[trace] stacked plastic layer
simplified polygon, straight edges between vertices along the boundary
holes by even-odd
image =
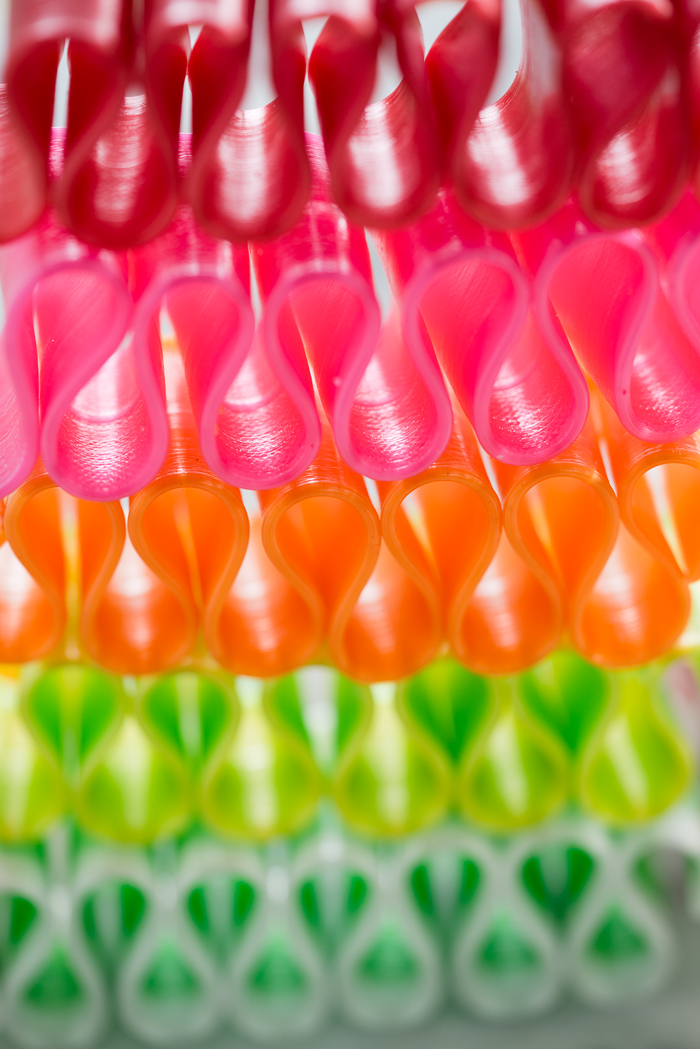
[[[573,817],[499,845],[467,828],[452,826],[377,848],[347,836],[337,827],[320,828],[302,842],[280,844],[265,851],[229,846],[201,834],[148,849],[119,850],[75,835],[61,825],[34,851],[1,851],[2,1034],[23,1049],[70,1049],[104,1044],[105,1027],[113,1018],[142,1044],[183,1044],[231,1027],[247,1041],[289,1043],[289,1038],[309,1036],[333,1013],[367,1030],[403,1030],[429,1018],[446,999],[482,1019],[526,1017],[549,1009],[565,994],[598,1008],[641,999],[660,987],[678,963],[677,932],[681,920],[659,858],[672,854],[696,864],[700,853],[700,817],[690,805],[651,827],[613,836],[589,820]],[[693,891],[693,868],[688,866],[687,890]]]
[[[276,236],[297,220],[309,194],[310,174],[304,147],[306,73],[312,87],[335,199],[352,221],[380,229],[406,224],[430,207],[440,182],[453,186],[464,207],[477,219],[498,228],[520,228],[543,220],[575,189],[590,220],[615,228],[651,222],[673,206],[687,180],[696,178],[700,102],[696,12],[692,4],[662,0],[615,0],[590,6],[577,0],[522,0],[523,51],[515,79],[503,96],[490,103],[489,93],[497,69],[501,15],[498,0],[473,0],[451,8],[454,15],[425,54],[420,19],[434,21],[415,0],[360,0],[352,5],[314,0],[270,0],[267,30],[271,102],[243,109],[254,28],[254,0],[212,3],[207,0],[151,0],[144,5],[127,0],[13,0],[3,92],[0,149],[3,240],[29,229],[51,198],[67,226],[83,241],[118,249],[148,240],[166,227],[180,200],[187,200],[201,224],[213,234],[236,241]],[[71,77],[61,175],[50,178],[50,136],[57,69],[66,40]],[[186,77],[192,97],[193,153],[185,169],[178,166],[178,136]],[[375,83],[387,49],[395,56],[397,83],[386,97],[375,97]],[[307,59],[303,24],[325,18]]]
[[[569,202],[542,224],[514,235],[490,231],[463,212],[452,191],[442,191],[428,214],[409,226],[373,234],[391,283],[394,303],[384,321],[376,299],[365,231],[351,223],[331,198],[331,184],[319,140],[309,140],[313,198],[288,234],[248,247],[209,237],[184,206],[163,234],[143,247],[117,252],[76,241],[49,210],[29,233],[0,249],[0,278],[7,317],[0,345],[0,494],[8,494],[26,479],[40,454],[53,481],[81,499],[108,500],[132,495],[154,479],[167,456],[180,401],[164,379],[164,347],[174,340],[181,350],[197,445],[212,473],[230,485],[263,491],[302,476],[318,455],[326,419],[343,462],[363,476],[389,482],[418,474],[440,458],[449,444],[455,416],[466,415],[483,449],[497,460],[519,466],[547,461],[571,445],[585,427],[592,381],[630,435],[651,444],[687,439],[700,427],[700,207],[689,193],[665,219],[645,230],[604,231],[584,218],[578,204]],[[263,308],[257,326],[251,301],[251,261]]]
[[[267,683],[203,669],[139,678],[121,678],[77,664],[27,668],[18,678],[3,677],[0,731],[0,840],[18,843],[35,840],[63,816],[73,816],[84,831],[123,843],[146,843],[186,831],[195,821],[228,838],[262,842],[303,831],[317,818],[322,797],[328,795],[348,828],[375,837],[396,837],[423,830],[453,812],[472,825],[501,835],[543,822],[572,805],[607,824],[623,828],[657,818],[681,800],[690,789],[700,748],[700,695],[689,664],[674,664],[660,680],[661,667],[607,674],[571,654],[560,653],[522,675],[508,678],[478,677],[451,662],[441,662],[398,685],[361,686],[325,668],[309,668]]]
[[[696,642],[691,607],[691,584],[700,577],[700,548],[696,524],[700,497],[700,444],[696,436],[669,446],[644,443],[628,434],[597,395],[584,431],[568,449],[536,468],[512,467],[481,456],[470,424],[458,414],[446,452],[413,478],[370,485],[343,462],[325,425],[317,459],[297,480],[256,494],[228,486],[208,469],[199,451],[179,353],[165,353],[165,373],[172,438],[167,460],[155,478],[125,504],[76,499],[55,486],[41,465],[4,501],[0,551],[0,661],[9,663],[82,657],[120,674],[154,673],[197,659],[205,651],[232,673],[266,677],[287,673],[308,662],[329,662],[347,675],[366,682],[400,679],[420,669],[446,649],[475,673],[511,673],[526,669],[564,642],[601,667],[633,666]]]
[[[650,994],[667,980],[677,959],[670,852],[686,863],[688,903],[692,908],[700,869],[700,820],[692,786],[700,749],[700,688],[688,662],[611,675],[563,652],[517,678],[487,679],[444,661],[397,686],[362,687],[324,668],[309,668],[269,683],[204,669],[154,677],[121,679],[79,664],[32,667],[0,679],[0,947],[3,956],[1,1025],[13,1044],[39,1049],[97,1045],[110,1015],[146,1044],[203,1037],[226,1025],[264,1042],[309,1034],[333,1011],[364,1028],[400,1029],[430,1017],[446,996],[471,1013],[489,1019],[530,1015],[552,1008],[564,993],[600,1007]]]

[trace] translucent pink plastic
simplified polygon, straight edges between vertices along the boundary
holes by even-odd
[[[161,307],[165,307],[182,353],[185,373],[202,453],[213,472],[231,485],[251,489],[264,489],[284,484],[299,475],[311,463],[318,446],[318,419],[315,409],[309,412],[307,386],[301,387],[295,371],[283,358],[274,370],[260,338],[254,338],[255,323],[250,298],[250,265],[247,247],[211,238],[195,225],[189,210],[182,210],[165,236],[132,254],[132,271],[138,287],[137,330],[145,331],[151,323],[157,325]]]
[[[134,306],[126,282],[126,258],[107,251],[91,251],[71,237],[50,213],[33,231],[0,250],[0,278],[7,313],[0,358],[1,421],[0,426],[0,490],[7,494],[28,474],[40,452],[52,480],[79,498],[108,500],[124,496],[144,485],[156,472],[167,448],[167,427],[159,443],[151,404],[155,393],[164,412],[160,358],[152,342],[138,349],[126,336],[129,331]]]
[[[522,0],[523,45],[521,59],[513,82],[501,98],[481,109],[470,133],[452,157],[451,175],[459,201],[478,221],[497,229],[523,228],[540,221],[559,207],[568,194],[575,156],[570,116],[561,83],[561,55],[541,2],[537,0]],[[479,80],[482,68],[478,64],[475,76],[468,67],[462,66],[464,74]],[[439,37],[428,57],[428,69],[434,59],[433,53],[440,42]],[[486,0],[479,1],[488,12],[493,5]],[[472,2],[465,5],[463,16],[472,9]],[[482,48],[481,63],[485,60],[488,48]]]
[[[688,172],[689,146],[683,91],[683,67],[686,38],[679,24],[680,3],[656,0],[542,0],[562,50],[562,93],[568,103],[578,156],[576,184],[582,208],[594,223],[607,227],[628,227],[656,220],[677,202]]]
[[[418,223],[402,230],[375,234],[395,294],[400,300],[406,344],[414,353],[434,351],[455,394],[471,422],[481,444],[494,458],[517,465],[545,461],[572,443],[585,422],[588,405],[587,384],[565,339],[552,337],[531,307],[531,284],[519,267],[507,236],[489,231],[465,215],[450,196],[442,192],[434,209]]]
[[[149,239],[168,225],[178,200],[177,140],[189,41],[186,30],[178,32],[163,23],[160,0],[148,0],[145,5],[130,0],[21,0],[13,3],[7,74],[8,93],[15,113],[23,123],[31,146],[29,154],[45,185],[48,179],[50,139],[57,68],[64,42],[68,40],[68,58],[71,74],[62,173],[50,188],[50,197],[63,223],[84,241],[119,250]]]
[[[314,403],[314,382],[331,425],[340,455],[357,472],[382,481],[412,475],[426,467],[442,452],[451,434],[451,409],[444,383],[432,349],[423,341],[404,342],[399,317],[393,314],[383,328],[372,284],[371,267],[363,229],[351,225],[330,196],[329,178],[319,137],[308,136],[313,179],[312,197],[296,227],[276,241],[251,246],[253,263],[264,304],[261,336],[274,371],[292,396],[305,423],[310,444],[318,448],[320,429]]]
[[[394,227],[416,218],[432,204],[440,180],[440,151],[424,58],[422,33],[413,0],[355,0],[351,3],[322,3],[315,0],[273,0],[272,43],[283,28],[288,35],[299,19],[330,13],[309,58],[308,74],[314,93],[330,171],[334,198],[353,222],[372,227]],[[371,103],[380,49],[388,40],[395,51],[402,78],[394,90],[384,98]],[[462,68],[470,65],[468,34],[457,30]],[[452,85],[452,95],[460,95],[462,84]]]
[[[669,220],[664,250],[654,246],[654,237],[639,230],[603,231],[593,226],[572,203],[539,227],[512,237],[524,265],[535,277],[535,312],[550,341],[570,345],[627,430],[642,440],[654,442],[676,440],[700,428],[700,341],[697,321],[682,302],[698,295],[687,287],[684,294],[674,273],[682,263],[682,255],[673,256],[682,249],[684,219]]]

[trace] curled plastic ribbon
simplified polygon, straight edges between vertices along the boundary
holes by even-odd
[[[700,491],[700,441],[697,435],[666,445],[644,443],[625,431],[609,407],[601,405],[601,423],[617,488],[620,515],[631,535],[674,574],[679,573],[689,581],[700,579],[700,552],[696,524]]]
[[[548,462],[531,469],[494,464],[504,499],[504,528],[513,547],[530,569],[539,586],[540,606],[522,621],[533,631],[532,623],[549,624],[549,648],[554,648],[566,624],[574,643],[582,645],[591,621],[597,622],[592,589],[613,549],[618,529],[618,515],[613,492],[606,478],[594,431],[589,422],[572,446]]]
[[[0,221],[0,242],[5,242],[22,235],[39,219],[46,205],[47,181],[42,149],[38,148],[10,103],[7,86],[3,83],[0,88],[0,194],[4,204]],[[38,95],[46,85],[42,84]]]
[[[165,355],[171,446],[165,464],[152,483],[133,497],[129,506],[128,542],[123,533],[124,524],[121,508],[117,507],[123,539],[113,549],[90,602],[83,602],[82,637],[88,652],[103,666],[120,673],[149,673],[172,667],[186,659],[194,649],[200,627],[207,633],[217,618],[245,552],[249,526],[239,493],[212,475],[202,462],[179,355],[170,349]]]
[[[7,501],[4,507],[0,562],[2,566],[0,592],[0,618],[2,625],[0,636],[0,663],[22,663],[53,652],[58,649],[63,638],[67,617],[65,598],[65,563],[60,528],[61,511],[58,492],[39,463],[32,474]]]
[[[135,330],[144,354],[152,338],[158,340],[160,313],[164,308],[177,338],[201,449],[210,468],[222,480],[235,486],[258,489],[281,484],[303,471],[315,451],[305,430],[308,423],[299,407],[300,394],[290,366],[281,361],[274,370],[260,335],[254,341],[254,321],[250,298],[250,267],[247,247],[210,238],[194,223],[190,210],[183,207],[166,234],[130,255],[131,284],[137,299]],[[153,389],[151,415],[157,425],[157,444],[167,441],[167,423],[162,395]]]
[[[196,0],[183,4],[176,0],[162,0],[162,7],[171,25],[202,25],[189,60],[188,74],[192,92],[192,117],[193,137],[192,160],[183,188],[200,224],[213,235],[236,241],[273,237],[290,227],[298,217],[308,197],[310,179],[304,144],[303,87],[306,69],[305,47],[301,24],[274,29],[274,6],[271,10],[270,60],[279,95],[267,105],[245,110],[238,108],[245,90],[253,20],[253,0],[240,0],[227,4]]]
[[[671,224],[663,236],[664,252],[652,238],[639,230],[604,231],[589,224],[573,203],[568,205],[540,227],[513,236],[522,265],[535,276],[534,312],[550,344],[569,342],[583,365],[629,432],[646,442],[672,441],[694,432],[700,425],[700,327],[692,312],[692,257],[681,237],[676,236],[674,249]],[[683,274],[682,263],[685,267],[685,285],[678,283]]]
[[[618,522],[618,509],[601,460],[593,427],[590,423],[579,440],[554,461],[526,474],[497,463],[496,468],[504,490],[504,527],[514,547],[551,595],[548,602],[553,617],[559,601],[571,641],[586,658],[605,667],[632,666],[658,657],[670,649],[684,628],[690,610],[687,586],[676,570],[672,571],[656,556],[650,555]]]
[[[561,56],[557,42],[547,21],[544,5],[537,0],[524,0],[521,6],[523,26],[523,52],[514,81],[502,97],[481,110],[469,135],[451,144],[453,157],[450,171],[455,191],[461,203],[479,222],[496,229],[521,228],[541,221],[561,204],[569,188],[575,159],[570,117],[561,84]],[[443,48],[441,37],[426,58],[435,93],[434,80]],[[441,92],[437,97],[442,107],[449,100],[449,94]],[[470,1],[461,17],[465,20],[474,7]],[[463,70],[472,78],[472,67],[465,65]],[[446,33],[458,22],[456,18]],[[490,11],[492,5],[483,4]]]
[[[569,346],[551,333],[552,324],[531,308],[531,289],[504,234],[491,233],[463,214],[450,196],[441,194],[434,209],[412,228],[377,235],[378,245],[402,312],[403,330],[407,345],[434,353],[484,449],[497,459],[516,464],[537,463],[552,457],[574,440],[585,421],[588,404],[587,386]]]
[[[440,173],[439,151],[423,54],[422,32],[414,4],[393,0],[375,5],[364,0],[351,10],[339,4],[322,30],[309,58],[309,79],[314,91],[335,200],[353,222],[374,228],[393,227],[412,220],[429,207],[438,188]],[[402,80],[384,100],[370,102],[382,41],[394,46]],[[307,5],[276,0],[271,21],[273,46],[276,33],[299,23],[297,19],[320,14],[318,3]]]
[[[151,479],[167,449],[167,428],[161,427],[159,445],[154,406],[162,396],[162,365],[156,331],[145,332],[142,345],[128,338],[134,306],[127,284],[127,257],[106,251],[94,252],[77,241],[49,213],[34,230],[1,250],[0,279],[7,307],[0,359],[0,386],[3,405],[0,441],[2,467],[0,491],[9,492],[25,479],[40,452],[47,470],[55,483],[78,498],[109,499],[124,497]]]
[[[591,220],[604,226],[623,227],[651,222],[670,208],[678,198],[686,177],[689,158],[681,79],[683,41],[674,5],[666,0],[628,0],[591,5],[579,0],[547,0],[546,9],[563,53],[563,94],[570,100],[578,153],[577,188],[582,207]]]
[[[422,470],[441,453],[449,437],[450,404],[432,349],[419,340],[405,341],[396,315],[380,329],[380,312],[373,290],[369,255],[363,230],[351,225],[330,197],[330,189],[320,141],[309,136],[309,152],[314,175],[313,197],[296,227],[277,241],[253,246],[252,260],[263,300],[262,340],[275,375],[284,383],[297,414],[284,407],[297,430],[294,445],[303,440],[310,461],[317,448],[320,434],[309,365],[341,457],[358,473],[385,481]]]
[[[501,506],[488,479],[469,423],[456,411],[453,435],[443,455],[426,470],[412,478],[379,486],[382,509],[382,534],[387,547],[409,576],[434,603],[436,595],[440,608],[441,628],[453,649],[462,659],[479,630],[479,614],[473,602],[474,591],[498,548],[501,530]]]
[[[51,194],[63,222],[85,242],[120,249],[148,239],[166,226],[175,210],[178,192],[177,147],[182,93],[187,62],[187,37],[167,37],[167,29],[159,19],[159,4],[147,5],[147,27],[136,24],[133,0],[112,0],[105,4],[64,0],[50,7],[34,0],[13,4],[10,49],[7,71],[8,94],[16,112],[25,125],[48,180],[50,135],[56,74],[63,43],[67,40],[71,76],[65,146],[60,173]],[[135,84],[139,87],[136,94],[129,93]]]

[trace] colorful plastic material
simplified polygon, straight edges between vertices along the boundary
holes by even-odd
[[[123,535],[124,521],[121,506],[115,509],[122,532],[121,542],[112,546],[113,552],[100,573],[100,585],[90,603],[83,602],[82,635],[89,652],[105,666],[120,673],[149,673],[178,665],[192,652],[201,625],[211,645],[221,612],[245,554],[248,537],[248,522],[239,492],[214,477],[202,462],[179,355],[173,349],[165,353],[166,384],[171,435],[171,450],[157,478],[130,501],[127,538]],[[81,530],[81,544],[91,541],[87,530]],[[87,513],[89,504],[80,504],[82,514]]]
[[[504,528],[512,544],[549,595],[557,592],[571,641],[588,659],[605,666],[628,666],[654,659],[666,652],[681,634],[689,615],[689,595],[684,580],[636,542],[623,526],[618,526],[618,509],[606,476],[593,427],[590,422],[577,442],[550,463],[528,472],[500,464],[496,466],[504,497]],[[556,616],[557,599],[550,596],[552,614]]]
[[[383,538],[389,551],[423,593],[426,606],[438,620],[440,629],[459,658],[469,661],[469,651],[482,627],[482,610],[475,592],[484,573],[496,555],[501,533],[501,506],[488,478],[470,426],[456,407],[453,434],[445,452],[429,469],[407,480],[379,486]],[[508,599],[501,595],[500,615]],[[438,604],[438,615],[431,610]],[[421,620],[414,616],[416,628]]]
[[[605,226],[622,227],[651,222],[670,208],[680,194],[688,170],[689,152],[682,90],[684,42],[675,5],[654,0],[627,0],[590,5],[578,0],[555,0],[544,5],[562,54],[562,90],[569,103],[578,156],[576,186],[583,209],[592,221]]]
[[[192,163],[185,176],[183,189],[199,222],[211,235],[236,241],[277,236],[296,222],[309,193],[310,178],[304,143],[303,88],[306,66],[302,27],[279,27],[275,3],[271,4],[269,63],[279,95],[268,104],[245,110],[239,107],[245,91],[255,5],[243,2],[217,6],[202,0],[183,5],[174,0],[166,0],[160,5],[170,26],[201,26],[189,60],[188,74],[192,92]]]
[[[34,175],[32,181],[47,183],[49,175],[49,147],[57,67],[66,39],[71,74],[64,153],[59,164],[60,176],[50,189],[63,223],[83,241],[118,250],[148,239],[164,228],[174,213],[178,194],[177,139],[188,46],[187,37],[164,39],[158,4],[149,6],[146,27],[137,22],[136,5],[129,0],[85,4],[80,0],[61,0],[50,7],[35,3],[13,3],[9,55],[6,77],[9,97],[26,130]],[[141,90],[136,94],[128,90],[136,83]]]
[[[309,366],[341,455],[356,472],[386,481],[420,471],[439,455],[449,438],[450,408],[442,377],[430,349],[416,339],[405,343],[397,317],[391,317],[380,331],[380,312],[373,290],[369,256],[363,230],[350,224],[330,198],[329,178],[319,139],[309,136],[309,152],[314,178],[312,198],[296,228],[274,242],[254,245],[252,252],[253,265],[263,301],[262,339],[274,372],[283,381],[299,415],[292,420],[297,432],[295,443],[312,453],[318,448],[319,431]]]
[[[309,58],[308,73],[314,93],[330,171],[333,196],[352,222],[375,228],[395,227],[414,219],[432,204],[440,177],[439,149],[423,55],[422,33],[413,2],[392,1],[383,5],[362,1],[351,10],[344,5],[329,5],[331,16],[323,28]],[[272,7],[271,38],[274,49],[277,33],[297,27],[299,18],[319,16],[324,8],[317,3],[292,3],[287,0],[275,0]],[[383,44],[393,50],[403,79],[386,98],[371,102],[378,61]],[[461,26],[455,21],[452,29],[461,35]],[[457,85],[452,92],[458,97]]]
[[[133,352],[132,346],[123,342],[131,321],[133,307],[126,283],[126,258],[107,252],[94,253],[70,237],[50,213],[34,230],[1,250],[0,279],[7,313],[0,360],[0,384],[3,407],[0,435],[2,451],[0,491],[7,493],[17,487],[33,467],[40,450],[46,466],[58,484],[80,497],[106,498],[123,496],[146,477],[151,466],[147,401],[141,390],[152,362]]]
[[[618,501],[621,517],[632,536],[673,572],[680,573],[690,582],[700,578],[700,548],[698,544],[696,523],[700,488],[700,443],[696,434],[671,444],[653,444],[642,442],[625,431],[610,408],[601,402],[602,432],[606,441],[618,494]]]
[[[561,82],[561,57],[555,36],[547,20],[548,4],[533,0],[523,0],[521,7],[523,34],[522,54],[514,80],[502,97],[481,109],[469,136],[454,145],[449,171],[460,203],[481,223],[499,230],[523,228],[541,221],[561,205],[569,189],[575,162],[575,145],[566,98]],[[496,4],[484,4],[476,9],[488,25],[488,15],[494,16]],[[460,21],[479,21],[471,3],[465,6]],[[466,63],[460,69],[469,71],[470,86],[481,86],[479,65],[475,75]],[[439,38],[427,58],[428,73],[433,75]],[[449,114],[452,97],[446,92],[438,96],[442,110]],[[480,62],[485,63],[491,56],[490,48],[482,44]]]
[[[683,297],[683,289],[675,286],[676,277],[670,256],[682,238],[677,236],[675,245],[664,235],[667,258],[641,230],[606,232],[593,226],[573,204],[569,204],[543,225],[513,237],[520,261],[535,279],[534,313],[547,339],[561,346],[570,345],[627,430],[642,440],[652,442],[676,440],[693,432],[700,426],[700,330],[687,310],[676,306]],[[679,265],[687,261],[687,252],[679,250]]]
[[[376,237],[395,294],[401,306],[403,330],[408,345],[433,349],[459,402],[473,426],[480,443],[493,457],[516,464],[541,462],[558,453],[575,439],[585,421],[588,399],[585,381],[568,345],[560,338],[552,338],[551,328],[531,308],[531,289],[505,236],[489,232],[463,214],[449,194],[441,194],[434,209],[416,225]]]

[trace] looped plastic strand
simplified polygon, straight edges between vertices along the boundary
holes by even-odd
[[[70,237],[50,213],[35,230],[2,250],[0,274],[7,311],[0,370],[4,407],[2,429],[2,491],[13,489],[31,469],[39,451],[37,401],[41,417],[40,450],[48,473],[60,487],[81,499],[119,499],[147,482],[157,470],[166,448],[159,448],[157,437],[159,404],[162,399],[160,348],[156,341],[137,348],[127,336],[134,308],[126,282],[127,258],[105,251],[93,252]]]
[[[681,733],[662,702],[659,693],[657,668],[644,668],[609,675],[610,702],[581,756],[578,777],[579,796],[583,806],[599,818],[616,825],[640,823],[656,817],[679,800],[690,784],[693,774],[692,756]],[[634,777],[630,779],[629,772],[632,761],[635,769]]]
[[[278,236],[297,220],[309,193],[310,178],[304,143],[303,90],[306,66],[303,32],[300,24],[274,29],[274,6],[271,10],[270,39],[272,72],[279,96],[265,106],[244,111],[238,108],[244,94],[251,39],[253,0],[235,0],[230,4],[195,0],[183,6],[178,0],[164,0],[173,20],[202,26],[189,60],[188,74],[192,91],[193,146],[191,166],[184,181],[185,193],[201,225],[215,236],[237,241]]]
[[[374,9],[374,4],[361,4],[355,18],[331,16],[319,36],[309,59],[309,78],[315,94],[335,199],[353,222],[375,228],[394,227],[413,220],[431,205],[439,184],[440,168],[439,150],[423,56],[422,30],[413,4],[387,0]],[[380,49],[388,40],[394,49],[403,80],[385,99],[370,103]],[[275,7],[289,18],[292,5],[281,0]],[[318,15],[318,4],[309,4],[309,14]],[[273,39],[276,21],[273,17]]]
[[[432,347],[482,446],[497,459],[517,464],[540,462],[552,457],[574,440],[585,421],[588,404],[586,384],[569,347],[560,339],[554,339],[530,307],[530,287],[504,234],[492,234],[464,215],[449,195],[441,194],[435,207],[421,222],[404,230],[378,235],[378,244],[395,293],[401,305],[404,334],[408,347]]]
[[[137,343],[142,354],[158,323],[160,309],[165,308],[178,341],[202,451],[211,470],[225,482],[246,488],[261,488],[286,482],[307,466],[309,453],[295,397],[273,372],[260,339],[253,341],[254,319],[250,301],[250,268],[247,248],[212,239],[197,228],[188,209],[181,209],[169,230],[161,238],[131,254],[132,285],[138,298],[135,323]],[[159,419],[158,441],[167,440],[167,424]]]
[[[309,137],[309,150],[314,176],[313,196],[299,224],[287,235],[270,244],[253,246],[253,262],[264,303],[262,334],[273,369],[297,403],[301,419],[296,427],[306,426],[305,447],[318,447],[318,422],[315,416],[309,364],[340,454],[352,468],[363,475],[385,480],[410,475],[426,467],[442,450],[449,436],[449,402],[432,350],[417,340],[405,345],[397,318],[393,316],[380,332],[380,312],[373,290],[369,257],[364,231],[351,225],[329,196],[328,174],[318,138]]]
[[[500,0],[469,0],[441,32],[426,55],[425,64],[432,99],[434,120],[442,151],[444,169],[451,184],[455,185],[457,193],[461,195],[465,173],[467,141],[481,110],[485,103],[497,70],[502,21]]]
[[[81,0],[62,0],[48,9],[37,0],[14,4],[7,78],[11,101],[33,137],[48,169],[48,148],[57,64],[64,41],[68,40],[68,55],[71,75],[63,165],[52,195],[64,223],[84,241],[118,249],[149,239],[168,224],[177,203],[177,139],[188,46],[187,37],[163,39],[157,20],[149,19],[144,53],[139,53],[138,43],[143,27],[136,24],[133,0],[110,0],[106,3]],[[146,93],[130,94],[129,89],[141,79],[146,81]],[[43,91],[37,91],[37,70]]]
[[[605,232],[592,226],[572,203],[540,227],[513,237],[520,259],[535,281],[535,313],[549,342],[562,344],[567,338],[579,358],[626,428],[639,439],[651,442],[676,440],[693,432],[700,426],[700,328],[675,308],[681,293],[674,287],[673,269],[667,268],[661,254],[640,230]]]
[[[3,542],[0,546],[0,663],[21,663],[41,657],[57,650],[63,638],[67,617],[65,594],[66,574],[60,522],[61,512],[58,492],[39,463],[29,478],[8,500],[4,508]]]
[[[504,526],[515,548],[534,570],[549,576],[559,593],[571,641],[586,658],[595,663],[611,667],[633,666],[662,656],[681,634],[689,613],[689,591],[680,574],[646,551],[618,521],[618,508],[605,474],[592,423],[595,415],[577,442],[542,472],[551,478],[538,485],[538,475],[507,478],[508,467],[497,466],[504,489],[510,484],[510,491],[504,491]],[[522,503],[522,495],[528,489],[531,493]]]
[[[211,475],[201,459],[179,356],[171,349],[164,354],[172,446],[163,469],[152,483],[132,498],[129,511],[129,539],[103,576],[102,587],[83,618],[83,637],[93,655],[103,665],[119,673],[151,673],[175,666],[187,658],[195,644],[201,620],[205,633],[217,617],[243,557],[247,540],[247,520],[239,493]]]
[[[523,28],[523,52],[514,81],[502,97],[480,111],[471,132],[455,156],[451,171],[455,191],[461,203],[482,223],[496,229],[522,228],[541,221],[561,204],[569,188],[575,159],[569,114],[561,83],[561,53],[539,0],[521,0]],[[429,70],[433,53],[440,42],[440,37],[427,58]],[[471,0],[465,7],[465,13],[472,8]]]
[[[380,542],[378,522],[362,481],[341,462],[327,429],[318,456],[310,468],[298,479],[281,488],[260,493],[260,514],[250,513],[251,536],[245,558],[217,618],[212,617],[206,640],[218,661],[236,673],[266,677],[283,674],[309,661],[320,649],[326,633],[342,633],[376,561]],[[338,558],[339,543],[345,553]]]
[[[443,455],[424,472],[408,480],[379,486],[382,502],[382,534],[388,549],[408,575],[425,593],[429,601],[439,600],[441,607],[440,621],[451,647],[463,656],[469,605],[478,582],[495,555],[501,532],[501,509],[499,500],[488,479],[470,426],[459,412],[455,412],[455,423],[452,437]]]
[[[600,614],[592,597],[592,590],[614,548],[618,532],[619,516],[614,494],[607,480],[594,429],[589,422],[573,444],[549,462],[530,469],[494,464],[504,499],[504,528],[513,547],[550,594],[551,608],[549,615],[555,623],[559,607],[573,642],[585,649],[587,635]],[[607,621],[598,631],[601,636],[611,629]]]
[[[681,89],[681,57],[684,43],[673,4],[667,0],[619,0],[593,5],[581,0],[545,0],[563,55],[563,91],[571,103],[578,153],[577,188],[582,207],[593,221],[605,226],[623,227],[652,222],[674,204],[686,179],[689,156]]]
[[[700,439],[697,435],[666,445],[644,443],[626,432],[607,405],[601,404],[603,431],[617,488],[621,518],[631,535],[674,574],[680,573],[689,581],[700,579],[700,544],[697,523],[700,510]]]

